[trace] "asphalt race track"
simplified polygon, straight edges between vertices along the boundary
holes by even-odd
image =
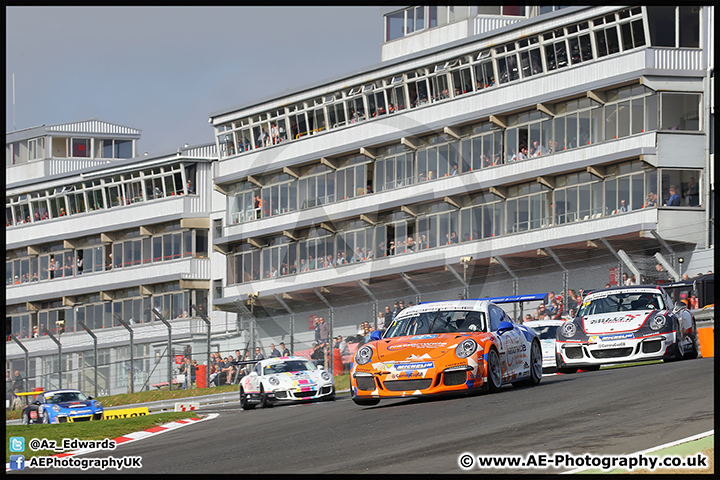
[[[115,450],[87,454],[82,457],[142,456],[142,470],[121,470],[120,473],[193,473],[197,474],[290,473],[466,473],[457,463],[461,454],[488,455],[559,453],[607,455],[633,453],[714,429],[714,361],[710,358],[689,361],[638,366],[569,375],[545,376],[538,387],[516,388],[509,386],[494,394],[427,400],[414,399],[385,401],[374,407],[358,407],[346,395],[339,395],[337,401],[242,411],[237,403],[201,411],[221,413],[217,418],[120,446]],[[96,470],[79,471],[26,469],[23,473],[100,473]],[[501,473],[555,473],[561,471],[547,468],[539,470],[505,470]],[[472,473],[497,473],[501,471],[473,469]]]

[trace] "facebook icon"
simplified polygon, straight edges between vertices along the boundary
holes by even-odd
[[[24,470],[25,466],[25,459],[24,455],[11,455],[10,458],[10,469],[13,470]]]

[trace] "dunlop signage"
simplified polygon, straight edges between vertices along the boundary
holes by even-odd
[[[105,410],[104,417],[106,420],[109,419],[128,418],[149,415],[149,411],[147,407],[140,407],[138,408],[125,409],[109,410]]]

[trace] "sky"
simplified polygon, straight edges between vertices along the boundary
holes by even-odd
[[[380,63],[383,26],[381,7],[6,7],[6,132],[42,125],[97,119],[141,130],[137,151],[151,155],[173,152],[184,144],[195,145],[214,142],[214,130],[208,119],[210,114],[355,72]]]

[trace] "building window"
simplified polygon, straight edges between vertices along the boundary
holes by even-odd
[[[72,146],[72,157],[81,158],[90,158],[90,148],[91,140],[89,139],[73,138],[71,142]]]
[[[661,93],[661,124],[660,128],[663,130],[673,130],[700,131],[700,123],[699,119],[701,102],[701,94],[674,93]]]
[[[671,6],[647,6],[647,11],[651,42],[652,46],[664,47],[699,48],[700,18],[700,6],[685,6],[681,7]]]
[[[701,170],[662,169],[661,174],[661,192],[662,206],[671,206],[700,207],[702,198],[701,186],[702,184]]]

